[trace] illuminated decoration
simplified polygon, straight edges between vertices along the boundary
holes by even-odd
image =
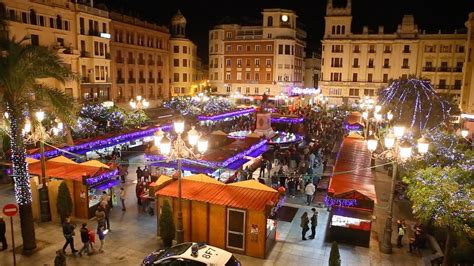
[[[326,196],[324,200],[325,204],[328,208],[331,207],[335,206],[338,207],[353,207],[357,206],[357,200],[355,199],[342,199],[334,198],[327,196]]]
[[[245,138],[250,134],[251,134],[251,131],[234,131],[236,132],[232,132],[228,134],[228,138],[244,139]]]
[[[363,125],[359,124],[355,123],[357,124],[347,124],[349,123],[345,124],[345,126],[344,126],[346,130],[353,131],[362,131],[363,129]]]
[[[289,117],[272,117],[271,120],[272,123],[301,123],[305,120],[304,119],[303,117],[293,117],[295,118]]]
[[[154,135],[154,133],[160,129],[166,131],[172,128],[172,125],[168,124],[158,127],[156,127],[120,135],[109,138],[93,141],[76,145],[70,146],[65,147],[60,150],[56,150],[45,151],[45,157],[55,157],[61,155],[63,155],[64,151],[73,153],[78,151],[85,150],[95,150],[113,146],[123,143],[135,140]],[[34,154],[28,155],[28,157],[39,159],[41,154],[35,152]]]
[[[317,94],[321,93],[321,89],[319,88],[303,88],[295,87],[291,89],[290,93],[293,95],[299,95],[301,94],[306,95]]]
[[[118,175],[118,169],[115,169],[115,170],[101,174],[96,176],[90,177],[83,177],[83,183],[89,187],[97,185],[110,180]]]
[[[202,121],[216,121],[221,120],[227,118],[244,115],[256,112],[254,108],[245,108],[247,109],[242,109],[225,113],[218,114],[210,116],[200,115],[197,118],[197,120]]]
[[[209,161],[198,159],[191,159],[183,158],[182,163],[198,165],[211,168],[224,168],[240,159],[241,159],[250,154],[254,151],[266,145],[268,140],[264,139],[253,145],[248,149],[239,153],[238,153],[222,162],[216,161]],[[145,154],[145,158],[151,161],[162,161],[166,160],[165,156],[154,154]]]
[[[187,116],[208,115],[210,116],[220,114],[229,111],[238,110],[234,102],[226,98],[220,97],[208,97],[203,95],[198,97],[175,97],[168,101],[164,102],[164,107],[174,110],[181,113],[182,115]]]
[[[402,122],[412,128],[420,130],[436,127],[442,122],[449,121],[451,108],[450,104],[446,101],[440,98],[432,87],[429,81],[410,78],[393,81],[388,87],[380,92],[380,100],[379,104],[382,106],[392,106],[391,110],[395,121]]]
[[[292,133],[283,132],[275,131],[276,135],[270,140],[269,144],[274,144],[272,145],[278,144],[278,145],[294,143],[302,141],[303,139],[300,135]]]

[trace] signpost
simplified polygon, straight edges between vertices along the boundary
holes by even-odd
[[[6,204],[3,208],[3,214],[10,217],[11,233],[12,238],[13,254],[13,258],[14,264],[12,265],[16,266],[16,262],[15,245],[14,239],[13,220],[13,216],[17,215],[18,209],[17,205],[13,204]]]

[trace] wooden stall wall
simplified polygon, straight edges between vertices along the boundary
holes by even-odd
[[[82,182],[75,182],[73,183],[74,189],[74,194],[73,192],[74,197],[75,207],[75,217],[83,219],[89,219],[89,206],[87,188]]]
[[[59,186],[62,181],[63,180],[50,180],[48,183],[48,190],[50,206],[51,215],[51,219],[53,222],[60,223],[61,221],[60,217],[57,211],[57,200],[58,190]]]
[[[184,241],[191,241],[191,221],[190,223],[191,217],[191,201],[183,199],[182,202],[182,209],[183,221],[184,237]],[[178,205],[179,200],[175,197],[176,206],[175,210],[177,210],[173,213],[174,217],[175,215],[176,221],[175,225],[177,225],[177,221]]]
[[[191,216],[192,222],[190,219],[191,227],[191,240],[194,242],[203,242],[208,243],[208,237],[207,239],[208,234],[207,229],[208,231],[208,220],[207,203],[203,202],[196,201],[192,201],[191,206]]]
[[[30,180],[30,185],[32,193],[32,208],[33,218],[34,220],[39,222],[41,219],[40,199],[39,191],[34,177],[31,177]]]
[[[208,228],[209,236],[209,244],[226,250],[226,208],[225,206],[210,204],[209,213],[209,230]]]
[[[246,237],[245,235],[246,241],[245,254],[249,256],[265,258],[266,231],[266,217],[263,211],[247,210],[246,229]],[[252,230],[252,228],[256,228],[258,230]]]

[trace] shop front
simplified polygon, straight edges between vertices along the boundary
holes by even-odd
[[[279,192],[253,180],[226,184],[220,183],[209,177],[201,176],[198,180],[191,177],[182,180],[182,202],[184,237],[185,241],[204,242],[208,244],[234,252],[256,257],[265,258],[274,242],[276,235],[277,220],[270,219],[273,210],[279,200]],[[171,204],[175,220],[177,215],[178,200],[176,195],[178,191],[178,182],[174,181],[156,191],[156,201],[158,213],[166,200]],[[158,224],[160,215],[157,214]]]

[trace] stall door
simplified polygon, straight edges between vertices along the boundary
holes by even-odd
[[[244,251],[245,245],[245,236],[246,216],[246,212],[243,210],[227,208],[227,248],[230,248]]]

